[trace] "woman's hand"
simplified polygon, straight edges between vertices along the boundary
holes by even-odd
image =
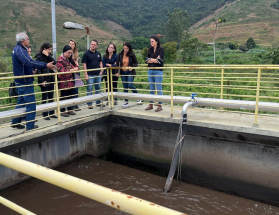
[[[112,67],[112,64],[106,64],[107,67]]]
[[[46,82],[45,80],[42,84],[43,88],[44,87],[46,86]]]
[[[48,56],[49,54],[47,50],[45,49],[41,52],[45,55]]]
[[[119,77],[119,73],[115,73],[115,76],[118,77]]]

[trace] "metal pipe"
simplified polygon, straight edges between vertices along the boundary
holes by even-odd
[[[104,187],[100,185],[96,184],[53,170],[9,155],[0,152],[0,164],[10,168],[34,177],[44,181],[68,190],[84,196],[97,201],[106,205],[125,212],[132,214],[142,214],[165,215],[182,215],[183,213],[140,199],[130,195],[125,194],[115,190]]]
[[[171,117],[173,117],[173,80],[174,78],[173,73],[173,69],[171,69]]]
[[[170,191],[171,183],[172,185],[173,178],[175,174],[179,159],[180,153],[182,149],[182,144],[184,137],[183,135],[186,133],[186,129],[183,129],[183,132],[180,138],[180,134],[179,137],[177,141],[179,141],[175,146],[174,153],[171,164],[170,170],[165,184],[164,191],[166,193]],[[194,106],[196,103],[195,101],[191,101],[189,102],[184,104],[183,108],[182,109],[182,122],[180,126],[186,126],[187,122],[187,110],[190,106]],[[181,137],[182,139],[180,139]],[[180,128],[181,130],[181,127]]]
[[[13,210],[14,211],[23,215],[37,215],[33,213],[14,203],[2,197],[0,197],[0,203]]]
[[[56,61],[57,57],[57,51],[56,36],[56,23],[55,8],[55,0],[51,0],[51,4],[52,20],[52,36],[53,46],[52,48],[53,52],[53,56]]]
[[[197,102],[198,102],[197,106],[206,107],[224,108],[235,109],[246,110],[250,110],[254,111],[256,106],[256,102],[255,101],[233,100],[222,99],[202,98],[196,98]],[[124,99],[138,100],[153,101],[169,103],[171,102],[171,96],[165,95],[156,95],[158,96],[147,94],[141,94],[125,93],[115,92],[114,95],[115,98]],[[265,102],[259,102],[259,111],[263,111],[279,113],[279,103]],[[178,96],[174,96],[173,99],[174,104],[184,104],[190,100],[191,100],[191,97]]]

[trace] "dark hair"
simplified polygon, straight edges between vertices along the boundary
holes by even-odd
[[[98,46],[98,41],[94,39],[95,40],[90,41],[92,42],[96,42]]]
[[[53,48],[52,47],[52,45],[50,43],[46,42],[45,43],[44,42],[40,48],[40,52],[41,52],[45,49]]]
[[[109,59],[109,55],[108,48],[111,44],[112,45],[114,46],[114,50],[113,54],[117,53],[116,45],[112,43],[110,43],[107,48],[105,52],[105,59],[108,60]]]
[[[133,54],[133,49],[130,43],[128,42],[124,42],[123,45],[123,47],[126,46],[130,49],[129,50],[127,54],[128,57],[129,55],[129,57],[133,55],[134,53]],[[124,52],[124,48],[121,52],[122,55]]]
[[[152,38],[150,39],[153,39],[157,42],[156,53],[154,53],[154,49],[151,45],[149,48],[148,52],[148,56],[152,56],[153,54],[156,55],[159,51],[159,50],[161,47],[160,41],[158,37],[155,35],[154,35],[150,37]]]

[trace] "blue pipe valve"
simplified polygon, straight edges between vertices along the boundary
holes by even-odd
[[[191,99],[195,100],[195,96],[196,96],[198,95],[194,93],[192,94],[191,95],[192,98]]]

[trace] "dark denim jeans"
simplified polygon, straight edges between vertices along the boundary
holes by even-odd
[[[31,83],[21,84],[16,83],[18,94],[19,95],[16,107],[15,108],[15,109],[24,108],[26,107],[26,129],[32,129],[34,128],[36,113],[36,107],[34,91],[34,86],[25,86],[28,85],[33,85],[33,82],[29,82]],[[22,119],[22,117],[18,118],[16,118],[12,120],[12,124],[16,124],[21,123]],[[32,103],[30,104],[26,104],[25,106],[25,103]],[[33,94],[31,95],[25,95],[27,94]]]
[[[138,93],[138,90],[137,92],[136,88],[133,83],[134,81],[134,76],[132,76],[130,71],[122,71],[121,77],[124,90],[125,93],[128,93],[129,88],[133,93]],[[125,99],[126,102],[128,102],[128,99]],[[124,75],[126,76],[123,76]]]
[[[95,94],[98,94],[102,92],[100,91],[101,85],[101,79],[102,79],[101,75],[89,75],[89,80],[87,82],[88,86],[87,87],[87,96],[90,95],[92,95],[93,85],[95,86]],[[91,106],[92,104],[92,102],[87,102],[88,106]],[[99,104],[100,102],[100,100],[96,101],[96,104]]]

